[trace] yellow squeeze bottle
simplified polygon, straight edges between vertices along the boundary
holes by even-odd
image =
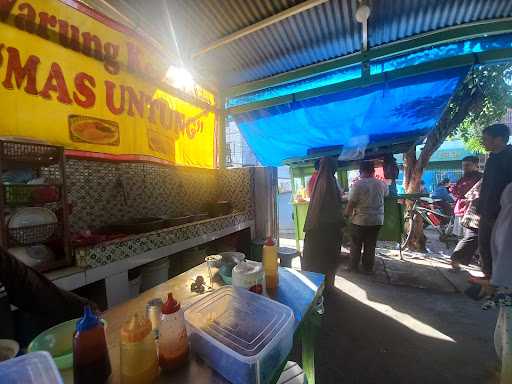
[[[263,249],[263,265],[265,274],[266,286],[267,290],[273,290],[277,288],[279,279],[278,274],[278,254],[276,245],[272,238],[269,237],[264,244]]]
[[[136,313],[132,318],[125,323],[121,331],[121,384],[142,384],[151,383],[159,374],[157,348],[153,334],[150,320],[144,317],[139,317]]]

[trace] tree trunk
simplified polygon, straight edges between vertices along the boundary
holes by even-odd
[[[454,112],[448,107],[443,114],[437,125],[428,135],[424,145],[418,158],[416,156],[416,149],[414,145],[404,156],[404,186],[406,193],[417,193],[420,191],[422,175],[424,170],[427,166],[433,153],[438,149],[445,140],[459,125],[471,111],[477,111],[482,109],[484,96],[480,91],[475,92],[468,88],[462,89],[461,101]],[[423,221],[420,216],[413,223],[413,231],[406,247],[411,250],[423,252],[426,250],[426,239],[423,232]],[[411,203],[409,200],[407,203],[409,208]]]
[[[420,193],[421,181],[423,173],[423,168],[420,167],[416,155],[416,146],[412,146],[404,157],[404,187],[407,194]],[[412,232],[407,245],[406,245],[408,249],[421,252],[426,250],[426,238],[423,231],[423,219],[418,215],[412,223],[408,223],[412,226]],[[406,206],[409,211],[414,203],[410,200],[406,200]]]

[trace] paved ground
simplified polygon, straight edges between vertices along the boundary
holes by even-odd
[[[491,382],[495,359],[491,341],[496,313],[481,311],[476,303],[458,293],[439,293],[424,289],[383,284],[365,276],[340,274],[336,281],[336,292],[327,296],[326,311],[317,346],[317,381],[322,384],[337,383],[391,383],[395,384],[426,383],[473,383],[478,384]]]
[[[478,384],[497,383],[494,374],[496,368],[492,337],[497,314],[494,310],[482,311],[479,304],[461,293],[467,286],[466,280],[470,273],[477,274],[476,266],[457,274],[448,271],[450,251],[430,234],[428,248],[437,253],[425,254],[404,253],[405,261],[400,261],[398,251],[382,248],[378,250],[375,276],[347,273],[341,266],[338,272],[335,291],[326,296],[326,311],[317,345],[317,382],[321,384],[375,384],[379,383],[400,384],[421,384],[426,383],[445,384]],[[293,266],[299,267],[297,258]],[[349,262],[345,257],[342,264]]]

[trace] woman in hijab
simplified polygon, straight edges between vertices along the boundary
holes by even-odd
[[[320,162],[318,177],[313,190],[304,227],[305,236],[303,258],[303,269],[310,271],[322,273],[326,275],[326,287],[330,288],[334,286],[334,279],[341,246],[343,221],[341,194],[337,184],[335,176],[337,165],[337,158],[323,158]]]

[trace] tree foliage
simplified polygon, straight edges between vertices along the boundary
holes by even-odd
[[[404,156],[404,186],[407,193],[415,193],[419,192],[424,169],[428,164],[433,153],[438,149],[448,136],[455,135],[460,136],[468,147],[476,151],[483,151],[480,142],[481,130],[488,125],[500,120],[506,112],[507,108],[512,107],[512,65],[500,65],[474,67],[464,80],[453,96],[446,110],[434,129],[429,133],[420,154],[416,157],[416,150],[413,146]],[[419,219],[413,224],[413,234],[409,239],[409,248],[414,250],[423,251],[425,247],[425,237],[423,233],[423,222]]]
[[[484,66],[474,69],[466,78],[464,86],[471,90],[471,94],[480,93],[481,105],[471,110],[462,122],[456,129],[454,134],[463,140],[468,149],[476,152],[483,153],[484,149],[481,144],[480,138],[482,129],[489,125],[498,121],[504,116],[508,108],[512,107],[512,64],[499,64],[501,65]],[[456,109],[459,99],[455,97],[450,108]]]

